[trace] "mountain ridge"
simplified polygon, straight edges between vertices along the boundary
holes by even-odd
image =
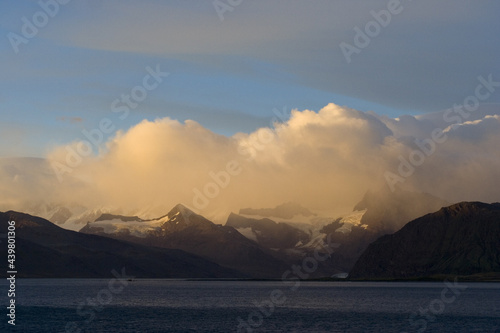
[[[88,223],[80,232],[90,234],[95,234],[145,245],[149,245],[162,248],[179,249],[200,256],[227,268],[242,272],[251,276],[261,278],[279,277],[286,268],[285,264],[255,242],[246,238],[231,226],[223,226],[212,222],[204,217],[193,212],[182,204],[178,204],[165,215],[159,218],[141,222],[143,231],[146,224],[150,228],[141,235],[135,234],[129,223],[114,224],[108,221],[103,221]]]
[[[374,242],[370,244],[360,257],[349,274],[349,278],[356,279],[369,279],[420,278],[439,274],[468,275],[495,272],[500,272],[500,203],[487,204],[480,202],[461,202],[450,206],[442,208],[436,212],[427,214],[408,223],[400,230],[394,234],[382,236]]]
[[[193,278],[244,277],[247,276],[234,270],[227,269],[200,257],[181,250],[153,248],[96,235],[88,235],[61,228],[46,219],[14,211],[0,212],[0,231],[7,231],[8,221],[15,221],[16,249],[16,267],[18,267],[18,277],[73,278],[103,278],[112,277],[112,270],[119,270],[124,267],[128,274],[137,277],[160,278]],[[0,264],[0,276],[5,276],[7,260]],[[1,246],[0,254],[7,256],[7,247]]]

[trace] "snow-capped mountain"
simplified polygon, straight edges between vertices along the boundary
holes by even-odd
[[[16,265],[23,268],[18,273],[18,277],[35,278],[111,278],[114,271],[124,272],[131,277],[154,278],[193,278],[246,277],[239,272],[225,268],[198,256],[176,249],[164,249],[125,242],[109,238],[75,232],[63,229],[45,219],[18,212],[9,211],[4,213],[0,212],[0,233],[6,234],[9,226],[8,221],[14,220],[16,224],[16,245],[21,251],[17,257]],[[1,270],[0,276],[5,277],[7,260],[0,265]],[[0,255],[7,257],[7,246],[1,246]]]
[[[223,266],[237,270],[254,277],[278,277],[286,268],[285,263],[273,256],[264,248],[243,236],[233,227],[215,224],[202,216],[195,213],[179,203],[165,215],[156,219],[138,220],[132,217],[120,217],[112,216],[108,221],[101,218],[87,224],[81,231],[83,233],[100,235],[147,245],[165,248],[178,249],[204,257]]]
[[[150,210],[146,207],[139,211],[119,209],[115,207],[102,207],[90,209],[79,204],[68,203],[64,204],[29,203],[25,212],[45,218],[64,228],[138,243],[144,245],[183,250],[210,260],[225,267],[233,269],[255,277],[277,277],[289,267],[317,251],[323,251],[328,241],[333,252],[330,259],[320,264],[316,272],[317,276],[328,276],[347,273],[361,254],[371,242],[382,235],[399,229],[411,219],[436,210],[445,205],[444,201],[426,194],[399,191],[395,193],[382,193],[368,192],[351,213],[334,218],[323,215],[296,204],[286,203],[273,208],[242,209],[239,214],[230,213],[225,225],[216,224],[202,216],[197,214],[180,204],[176,206],[163,216],[153,218]]]

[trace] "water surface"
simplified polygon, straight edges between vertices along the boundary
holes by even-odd
[[[16,326],[14,331],[6,322],[8,318],[3,314],[4,321],[1,325],[9,331],[32,332],[238,332],[288,332],[500,332],[500,283],[459,283],[457,288],[438,282],[376,282],[299,282],[290,282],[286,284],[280,281],[200,281],[139,279],[132,281],[113,281],[110,286],[110,279],[18,279],[16,289]],[[6,292],[2,292],[2,304],[7,304]],[[4,280],[0,287],[6,291],[7,285]]]

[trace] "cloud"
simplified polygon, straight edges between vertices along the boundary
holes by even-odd
[[[492,115],[479,120],[465,122],[459,125],[452,125],[444,130],[448,140],[438,147],[439,150],[427,160],[413,181],[419,183],[414,185],[420,190],[429,192],[453,202],[465,200],[474,200],[490,202],[500,201],[500,157],[497,150],[500,145],[500,115]]]
[[[456,140],[459,140],[463,143],[481,143],[487,140],[490,136],[500,133],[500,115],[488,115],[484,117],[484,118],[472,121],[467,121],[463,123],[451,125],[444,130],[445,133],[449,133],[451,137]]]
[[[47,156],[44,172],[34,173],[24,182],[19,181],[28,171],[10,167],[6,162],[0,172],[3,182],[2,195],[9,193],[14,197],[54,201],[76,202],[93,207],[120,207],[126,209],[148,209],[154,214],[163,214],[175,204],[181,202],[210,217],[219,217],[221,223],[231,210],[235,211],[242,207],[268,207],[289,201],[297,202],[311,209],[327,212],[333,215],[350,211],[368,189],[388,188],[384,176],[385,171],[396,172],[400,156],[406,158],[418,147],[415,142],[430,137],[431,129],[442,123],[439,113],[419,119],[412,117],[397,120],[336,105],[329,104],[317,112],[310,110],[293,110],[289,120],[248,133],[239,133],[231,137],[216,134],[194,121],[188,120],[183,123],[167,118],[150,121],[145,120],[126,131],[120,131],[103,146],[99,154],[82,158],[81,162],[65,175],[62,184],[48,171],[54,162],[67,163],[68,146],[58,147]],[[445,128],[446,141],[436,144],[435,151],[399,186],[414,191],[422,191],[439,196],[449,201],[469,200],[500,201],[500,157],[497,152],[500,142],[500,109],[488,106],[490,115],[478,114],[481,118]],[[76,152],[80,143],[74,142],[69,146]],[[205,198],[202,206],[197,204],[201,194]],[[404,129],[408,130],[413,135],[406,135]]]

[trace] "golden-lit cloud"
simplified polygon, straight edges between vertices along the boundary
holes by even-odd
[[[1,178],[9,181],[2,182],[2,194],[5,203],[9,193],[14,198],[60,202],[77,202],[90,207],[113,207],[128,210],[148,210],[152,214],[164,214],[177,203],[182,203],[210,217],[223,221],[229,212],[244,207],[270,207],[288,201],[298,202],[309,208],[334,214],[349,212],[368,189],[388,188],[385,176],[388,171],[404,179],[396,185],[410,190],[427,192],[441,197],[451,202],[463,200],[500,201],[500,157],[497,150],[500,145],[500,117],[496,115],[480,115],[461,124],[442,128],[444,140],[434,144],[434,150],[428,154],[420,148],[424,161],[415,167],[411,175],[403,177],[397,171],[402,158],[409,161],[419,148],[417,142],[429,142],[432,121],[415,119],[396,120],[331,104],[317,112],[309,110],[293,110],[288,121],[250,133],[239,133],[231,137],[216,134],[193,121],[180,122],[167,118],[150,121],[145,120],[125,132],[118,132],[98,154],[83,157],[64,173],[60,183],[53,173],[54,162],[67,166],[68,150],[77,151],[79,142],[54,149],[47,157],[47,161],[39,161],[36,167],[43,170],[23,180],[29,172],[21,168],[8,168],[4,161]],[[421,127],[419,137],[402,135],[409,122],[412,127]]]

